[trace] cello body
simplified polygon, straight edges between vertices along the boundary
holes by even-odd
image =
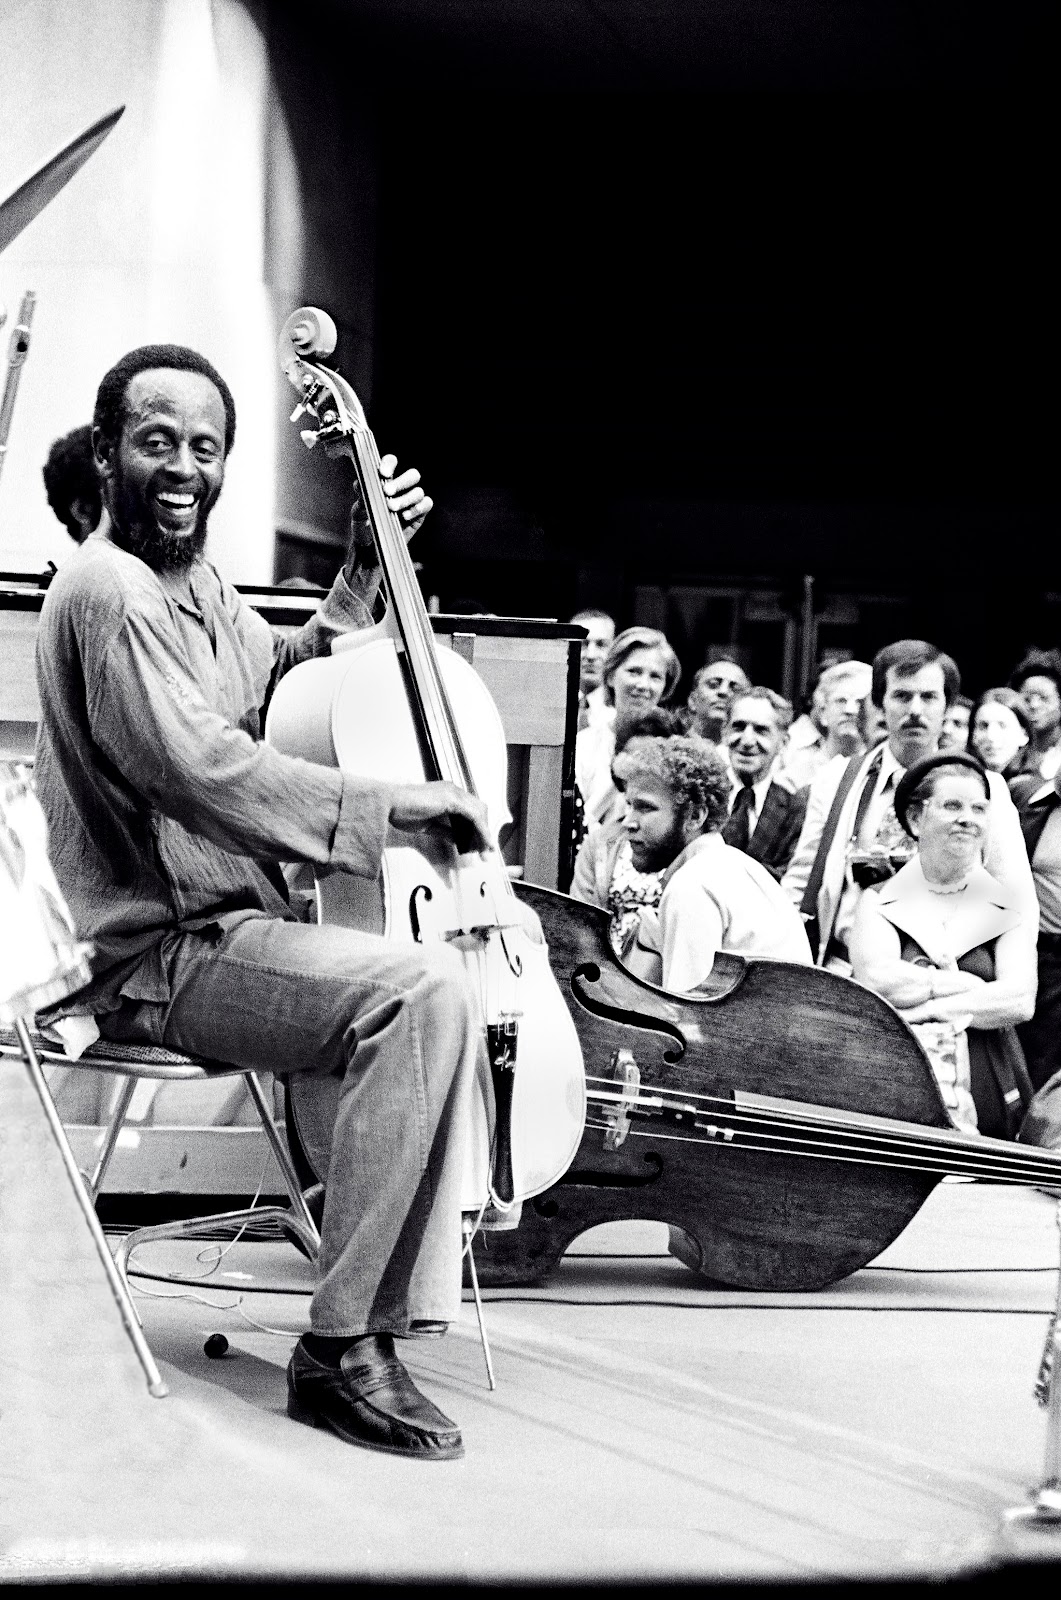
[[[623,1053],[635,1060],[642,1084],[674,1095],[763,1096],[943,1129],[950,1125],[929,1064],[905,1024],[887,1003],[859,985],[815,968],[719,955],[712,976],[715,992],[704,998],[670,995],[627,973],[610,950],[607,912],[542,888],[520,884],[517,891],[538,914],[581,1041],[589,1080],[619,1076]],[[560,1181],[525,1205],[517,1230],[481,1236],[474,1245],[480,1282],[496,1286],[537,1284],[547,1277],[574,1238],[600,1222],[651,1218],[671,1225],[673,1252],[707,1280],[743,1288],[786,1291],[818,1289],[866,1265],[900,1234],[940,1179],[939,1174],[764,1151],[682,1136],[680,1120],[659,1121],[631,1109],[629,1134],[616,1143],[612,1112],[591,1116],[571,1167]]]

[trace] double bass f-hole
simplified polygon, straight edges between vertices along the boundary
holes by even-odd
[[[420,920],[420,905],[421,897],[424,903],[430,902],[433,898],[431,889],[428,885],[418,884],[413,890],[409,898],[409,919],[414,940],[418,943],[423,943],[423,933]]]

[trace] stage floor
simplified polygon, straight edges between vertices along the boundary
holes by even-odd
[[[0,1252],[5,1302],[0,1467],[0,1578],[227,1576],[568,1580],[906,1578],[967,1573],[1013,1558],[1061,1556],[1061,1537],[1028,1542],[1004,1531],[1003,1516],[1041,1480],[1045,1419],[1032,1393],[1056,1282],[1055,1204],[1041,1193],[945,1183],[902,1237],[875,1265],[824,1293],[794,1296],[706,1290],[666,1252],[664,1230],[653,1224],[615,1224],[584,1237],[546,1290],[485,1294],[499,1388],[488,1393],[472,1305],[445,1341],[407,1343],[402,1352],[429,1392],[462,1425],[468,1454],[462,1462],[422,1465],[358,1450],[286,1419],[284,1366],[305,1318],[310,1268],[289,1246],[237,1243],[190,1300],[175,1285],[137,1278],[145,1329],[172,1392],[162,1401],[149,1398],[28,1090],[7,1063],[0,1072]],[[140,1267],[190,1274],[207,1270],[184,1242],[143,1252]],[[213,1362],[202,1351],[210,1332],[225,1333],[231,1353]]]

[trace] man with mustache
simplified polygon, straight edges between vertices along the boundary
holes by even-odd
[[[894,813],[894,789],[908,766],[937,750],[946,710],[960,691],[960,676],[955,661],[924,640],[900,640],[882,649],[873,660],[871,700],[883,713],[887,736],[884,742],[861,756],[836,757],[812,782],[802,832],[782,884],[805,918],[817,964],[849,976],[847,940],[862,888],[895,872],[913,848]],[[989,773],[992,806],[984,854],[985,868],[1017,897],[1024,922],[1033,940],[1038,926],[1038,905],[1018,818],[1004,779]]]
[[[276,679],[297,662],[326,653],[337,633],[369,624],[379,580],[370,528],[356,505],[349,558],[319,610],[293,638],[277,635],[203,556],[210,512],[220,495],[237,420],[225,381],[199,353],[167,344],[132,351],[103,378],[97,397],[92,438],[103,492],[102,522],[52,582],[41,613],[37,660],[41,708],[35,779],[49,825],[51,859],[81,935],[94,943],[93,979],[40,1021],[80,1019],[81,1037],[145,1042],[252,1068],[303,1075],[322,1130],[306,1151],[327,1182],[317,1289],[288,1371],[289,1415],[327,1428],[349,1442],[422,1460],[462,1455],[460,1430],[417,1390],[395,1352],[394,1337],[443,1330],[459,1307],[461,1271],[460,1196],[466,1110],[481,1030],[459,956],[442,944],[404,946],[348,929],[299,923],[287,903],[278,861],[301,861],[375,879],[388,836],[438,827],[468,849],[487,846],[485,812],[479,803],[448,783],[387,784],[280,754],[261,740],[264,710]],[[414,470],[396,477],[393,456],[380,464],[388,504],[412,533],[431,507]]]

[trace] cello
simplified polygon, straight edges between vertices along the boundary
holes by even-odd
[[[387,845],[380,880],[371,883],[344,873],[319,873],[315,879],[318,919],[408,941],[445,940],[460,952],[480,1006],[488,1071],[480,1067],[467,1126],[462,1210],[502,1227],[523,1200],[549,1186],[566,1170],[578,1145],[585,1121],[585,1078],[577,1031],[559,990],[539,928],[516,899],[496,842],[507,821],[507,750],[499,713],[475,669],[452,651],[437,649],[399,519],[388,507],[380,482],[380,457],[359,400],[345,378],[319,361],[336,349],[336,327],[325,312],[305,307],[289,316],[278,341],[280,366],[300,398],[293,419],[307,418],[302,441],[352,463],[374,540],[388,604],[381,623],[338,636],[329,655],[301,663],[282,676],[269,703],[265,738],[286,753],[397,784],[444,779],[485,802],[495,849],[460,854],[454,841],[426,831],[409,844]],[[296,1128],[325,1113],[318,1094],[305,1094],[296,1074],[289,1086]]]

